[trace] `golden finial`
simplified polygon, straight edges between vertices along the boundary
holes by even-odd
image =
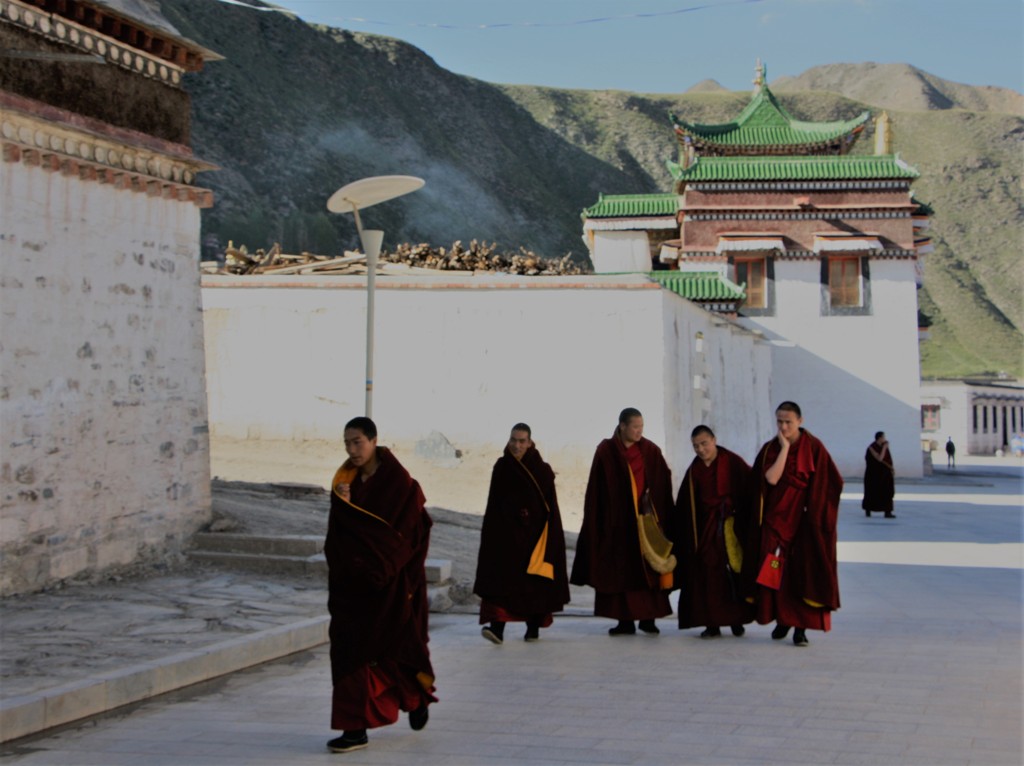
[[[755,77],[753,81],[755,93],[765,84],[765,69],[759,57],[758,59],[757,57],[755,69]]]

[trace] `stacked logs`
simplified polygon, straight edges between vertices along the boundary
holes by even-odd
[[[545,258],[523,247],[517,252],[499,251],[497,244],[483,242],[473,239],[466,248],[461,241],[454,242],[450,248],[436,247],[423,243],[414,245],[407,243],[400,244],[393,251],[382,252],[379,259],[381,264],[393,263],[416,269],[470,272],[501,273],[530,276],[577,275],[590,271],[585,265],[573,260],[570,253],[559,259]],[[262,274],[335,273],[354,273],[365,272],[365,255],[348,251],[341,258],[305,253],[295,255],[283,254],[277,242],[269,251],[258,249],[251,255],[244,245],[237,247],[229,241],[223,264],[216,262],[204,262],[203,270],[208,273],[220,273],[244,275]]]
[[[394,251],[382,255],[380,259],[411,266],[451,271],[495,272],[521,275],[575,275],[584,273],[584,268],[568,254],[560,259],[547,259],[521,246],[517,253],[499,252],[496,243],[487,243],[473,239],[467,248],[459,241],[454,242],[450,248],[435,248],[427,244],[411,245],[407,243],[398,245]]]

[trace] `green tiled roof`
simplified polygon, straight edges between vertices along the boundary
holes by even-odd
[[[689,168],[684,169],[677,163],[668,160],[667,165],[670,173],[676,181],[748,181],[912,179],[918,177],[919,172],[901,160],[898,155],[840,155],[831,156],[698,157]]]
[[[778,102],[767,86],[763,85],[754,95],[751,101],[739,116],[731,122],[711,125],[689,123],[670,113],[670,118],[681,140],[688,136],[702,142],[724,146],[744,147],[771,146],[791,146],[828,143],[847,135],[852,134],[869,119],[870,113],[866,111],[851,120],[828,122],[807,122],[794,119]]]
[[[678,211],[678,196],[672,192],[665,194],[606,195],[601,194],[597,203],[584,209],[582,217],[589,218],[675,216]]]
[[[716,272],[694,272],[670,270],[651,271],[647,275],[665,288],[689,300],[702,302],[720,301],[725,302],[742,301],[745,297],[745,292],[742,286],[736,284]]]

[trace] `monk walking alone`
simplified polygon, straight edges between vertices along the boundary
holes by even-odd
[[[530,426],[518,422],[512,429],[503,456],[494,464],[483,523],[474,592],[481,597],[480,621],[484,638],[496,644],[503,643],[505,625],[509,622],[526,622],[525,641],[539,640],[539,630],[553,624],[553,612],[561,611],[569,598],[564,534],[555,489],[555,474],[542,458],[533,441]]]
[[[428,705],[434,701],[434,676],[427,645],[428,606],[424,568],[432,522],[425,509],[425,499],[419,485],[388,449],[377,446],[377,428],[371,419],[357,416],[346,425],[344,439],[348,460],[339,468],[332,482],[331,506],[324,550],[329,570],[330,653],[333,687],[331,727],[344,733],[326,744],[331,751],[343,753],[367,747],[367,730],[396,722],[400,710],[408,711],[411,729],[420,730],[428,723]]]
[[[659,634],[655,619],[672,613],[668,593],[672,586],[671,572],[675,565],[670,543],[660,533],[661,515],[667,516],[672,506],[671,474],[659,447],[643,437],[643,417],[637,409],[627,408],[620,414],[618,426],[612,436],[598,444],[593,461],[584,502],[584,516],[570,580],[573,584],[592,586],[595,590],[595,615],[618,620],[608,633],[614,636],[635,634],[638,620],[640,630],[648,634]]]
[[[831,612],[840,607],[836,552],[836,526],[843,481],[825,446],[802,426],[802,413],[797,403],[786,401],[776,410],[777,436],[762,447],[752,467],[756,490],[752,499],[752,528],[755,532],[751,569],[744,568],[748,577],[756,575],[755,596],[756,619],[759,624],[777,623],[771,638],[781,640],[794,628],[793,642],[798,646],[807,646],[806,629],[831,630]]]
[[[895,518],[893,511],[893,504],[895,488],[894,483],[895,471],[888,442],[883,431],[875,433],[875,439],[867,448],[865,455],[864,494],[861,507],[869,518],[872,511],[883,511],[886,518]]]
[[[719,445],[712,430],[707,425],[699,425],[691,432],[691,440],[696,456],[687,471],[680,486],[671,525],[672,538],[676,541],[675,552],[680,564],[675,571],[676,585],[680,590],[678,617],[680,629],[705,626],[700,638],[715,638],[721,635],[720,625],[729,625],[734,636],[745,635],[744,625],[753,621],[753,607],[744,599],[739,578],[744,566],[753,566],[754,562],[742,560],[741,535],[748,512],[747,494],[750,468],[741,457]]]

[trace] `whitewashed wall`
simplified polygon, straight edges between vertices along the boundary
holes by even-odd
[[[192,203],[165,199],[20,163],[0,163],[0,386],[0,594],[32,591],[60,579],[177,550],[209,516],[209,460],[198,274],[199,209]]]
[[[622,231],[594,230],[593,235],[593,244],[590,255],[595,273],[642,272],[650,271],[652,267],[649,239],[646,231]]]
[[[743,325],[762,330],[773,343],[771,406],[790,399],[802,406],[805,427],[823,440],[844,476],[863,476],[865,451],[878,429],[887,432],[898,476],[916,477],[922,476],[922,456],[920,446],[920,376],[917,328],[917,299],[913,260],[871,260],[870,267],[872,311],[869,316],[821,316],[820,261],[779,260],[775,265],[776,316],[743,318]],[[771,437],[774,427],[768,424],[763,441]]]
[[[633,405],[645,414],[645,435],[663,447],[674,473],[691,461],[691,351],[685,339],[700,331],[710,338],[714,354],[706,378],[711,400],[721,413],[725,440],[753,445],[757,438],[750,405],[769,401],[769,351],[752,335],[732,326],[637,275],[553,278],[451,277],[382,277],[378,279],[373,417],[389,442],[414,442],[438,430],[458,448],[493,451],[514,421],[527,421],[542,437],[546,460],[588,467],[596,444],[613,433],[620,409]],[[211,433],[216,437],[338,440],[345,421],[364,412],[365,278],[328,276],[283,278],[205,277],[203,289]]]

